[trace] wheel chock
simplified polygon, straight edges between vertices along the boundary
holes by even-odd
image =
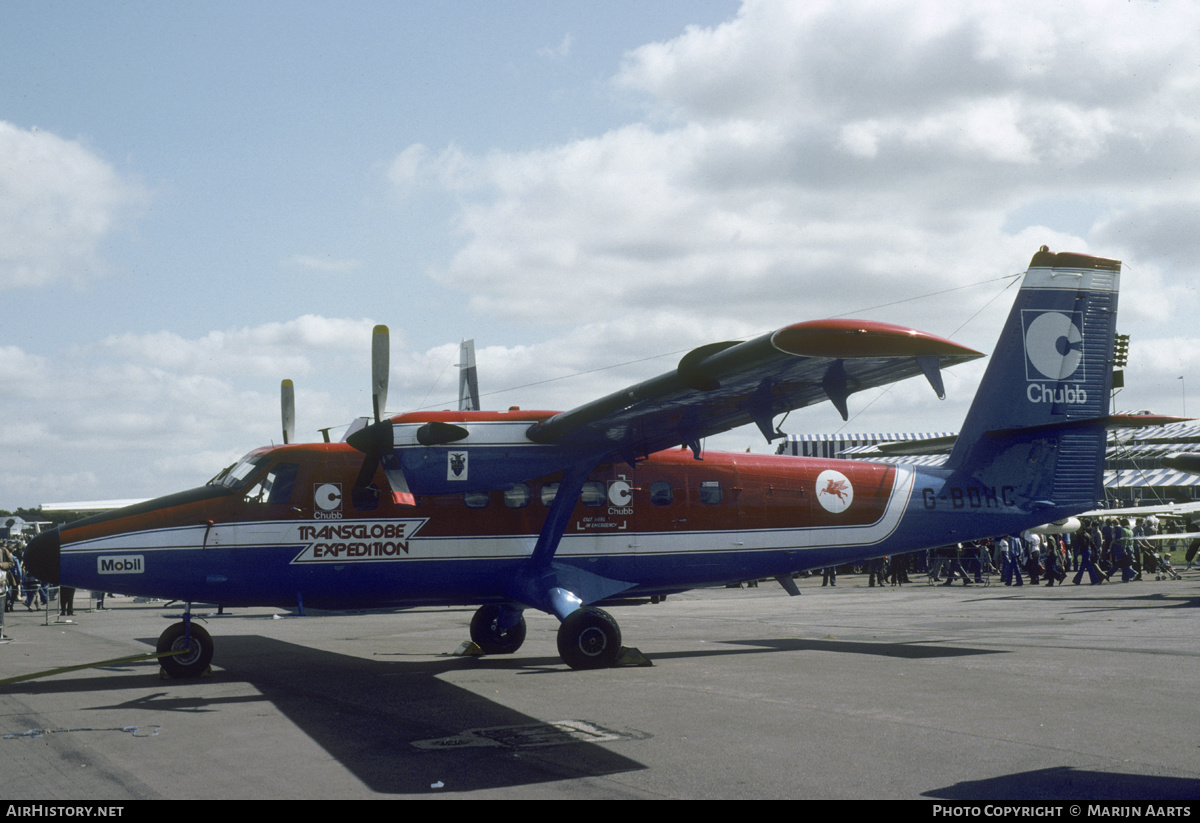
[[[480,656],[484,654],[483,650],[475,642],[467,640],[463,642],[453,654],[456,656]]]
[[[616,661],[613,667],[653,667],[653,662],[641,653],[639,649],[622,646],[619,653]]]
[[[166,670],[160,666],[159,673],[159,680],[175,680]],[[210,677],[214,674],[210,665],[199,677],[203,678],[206,677]],[[185,679],[192,679],[190,678],[182,678]]]

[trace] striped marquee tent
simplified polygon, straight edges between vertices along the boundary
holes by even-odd
[[[1104,485],[1109,497],[1129,501],[1139,498],[1144,502],[1148,499],[1200,500],[1200,475],[1163,467],[1161,461],[1167,455],[1184,452],[1200,453],[1200,424],[1175,423],[1163,426],[1115,429],[1109,432]],[[866,433],[791,435],[776,449],[779,454],[837,459],[859,459],[871,461],[935,466],[943,463],[953,443],[954,432],[892,432],[888,433]],[[907,454],[904,444],[911,444]]]

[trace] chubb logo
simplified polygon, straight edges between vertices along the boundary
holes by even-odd
[[[98,556],[98,574],[113,574],[144,573],[144,555],[124,555],[122,556]]]
[[[1086,378],[1086,370],[1083,366],[1084,342],[1081,330],[1083,324],[1081,312],[1032,311],[1026,310],[1022,314],[1027,379],[1029,383],[1026,392],[1027,399],[1034,403],[1082,404],[1088,401],[1087,391],[1081,384]]]

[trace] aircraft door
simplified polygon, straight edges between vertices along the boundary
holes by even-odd
[[[737,496],[739,527],[744,530],[773,529],[803,526],[809,521],[809,511],[812,496],[806,492],[804,484],[799,476],[788,476],[781,471],[761,470],[756,467],[739,466],[737,478],[738,491]]]
[[[239,548],[268,548],[288,544],[296,523],[305,513],[302,490],[305,486],[302,475],[307,474],[299,463],[282,461],[274,464],[248,487],[242,498],[242,513],[235,537]]]

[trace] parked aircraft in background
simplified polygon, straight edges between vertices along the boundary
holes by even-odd
[[[333,608],[476,604],[470,636],[487,653],[514,653],[525,639],[524,609],[540,609],[561,619],[557,642],[561,658],[574,669],[610,666],[618,659],[622,637],[614,618],[596,605],[613,598],[660,596],[695,588],[774,576],[793,595],[797,571],[1013,532],[1087,511],[1100,498],[1120,262],[1045,249],[1035,255],[948,462],[938,468],[704,451],[704,437],[753,422],[768,440],[783,436],[773,421],[789,410],[828,400],[845,416],[851,394],[922,373],[941,397],[941,369],[982,355],[937,336],[890,324],[840,319],[797,323],[748,341],[711,343],[687,354],[673,371],[568,411],[447,411],[384,415],[387,389],[386,329],[375,329],[373,422],[358,427],[341,443],[291,444],[257,449],[202,487],[77,521],[31,541],[27,565],[39,578],[68,585],[201,603]],[[188,615],[159,638],[159,650],[184,652],[161,662],[173,676],[196,676],[209,667],[214,642]]]

